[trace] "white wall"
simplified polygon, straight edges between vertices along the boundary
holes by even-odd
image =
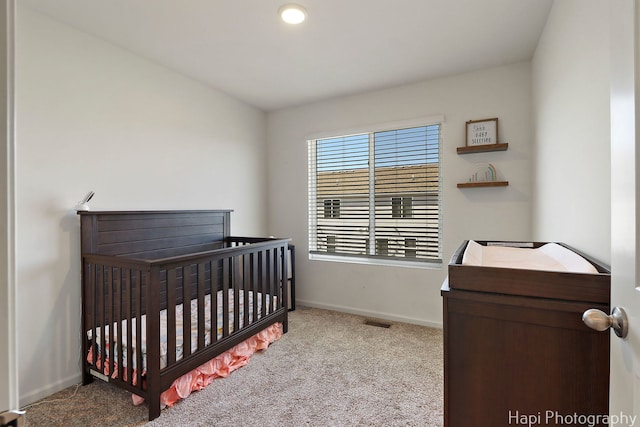
[[[606,263],[610,263],[610,181],[609,52],[609,4],[598,0],[562,0],[554,3],[532,63],[534,106],[535,140],[534,170],[533,235],[536,240],[562,241]]]
[[[531,147],[531,86],[530,62],[517,64],[450,77],[272,112],[268,115],[269,203],[269,230],[276,235],[292,237],[297,249],[297,299],[300,304],[336,309],[373,316],[438,326],[442,321],[442,303],[439,291],[446,274],[446,266],[453,252],[464,239],[530,239],[531,209],[530,197],[531,191],[530,151]],[[442,151],[444,264],[442,269],[423,269],[386,267],[308,260],[307,201],[307,137],[315,133],[361,127],[370,124],[383,123],[444,114]],[[465,120],[499,117],[499,142],[509,142],[509,151],[466,155],[456,155],[456,147],[464,145]],[[455,183],[465,181],[478,164],[492,162],[510,183],[507,188],[458,189]]]
[[[80,287],[79,220],[71,208],[89,189],[97,192],[91,204],[93,210],[144,209],[193,209],[230,208],[236,210],[232,215],[232,232],[249,235],[266,234],[265,155],[266,114],[219,92],[86,34],[55,22],[19,4],[17,30],[17,240],[18,322],[21,406],[80,380]]]

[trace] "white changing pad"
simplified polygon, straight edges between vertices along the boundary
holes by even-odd
[[[555,271],[579,273],[598,273],[597,269],[583,257],[568,249],[555,243],[548,243],[538,248],[528,248],[497,246],[484,246],[471,240],[468,244],[463,255],[462,265],[493,267],[523,269]]]

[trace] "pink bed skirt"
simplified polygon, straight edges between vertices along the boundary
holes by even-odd
[[[270,326],[184,375],[175,380],[169,388],[161,394],[161,407],[171,406],[180,400],[189,396],[191,392],[201,390],[217,378],[226,377],[235,370],[247,364],[250,358],[255,352],[266,349],[271,343],[279,339],[282,335],[282,323],[277,323]],[[132,399],[135,406],[144,403],[144,398],[132,393]],[[106,360],[105,373],[109,376],[109,361]],[[89,361],[92,357],[91,352],[88,357]],[[99,359],[95,365],[100,366]]]

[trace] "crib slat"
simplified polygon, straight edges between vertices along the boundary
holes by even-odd
[[[106,357],[105,340],[105,328],[104,285],[104,267],[101,265],[96,268],[98,287],[97,285],[98,318],[100,333],[100,339],[99,343],[100,349],[100,354],[99,354],[101,366],[99,370],[101,374],[105,375],[105,364],[104,362]]]
[[[219,276],[219,272],[217,268],[214,275],[214,265],[217,265],[217,261],[211,261],[211,302],[210,306],[211,312],[211,344],[217,342],[218,338],[218,297],[219,293],[218,290]],[[214,278],[215,276],[215,287],[214,284]]]
[[[205,325],[205,276],[206,272],[205,263],[197,263],[197,281],[198,303],[198,340],[197,345],[198,350],[203,349],[205,344],[205,332],[206,334]]]
[[[122,317],[121,309],[122,305],[121,292],[121,270],[117,267],[113,269],[114,292],[113,301],[113,317],[112,322],[116,321],[116,326],[115,331],[111,331],[117,336],[117,341],[113,340],[116,348],[113,350],[118,352],[112,360],[114,364],[113,370],[118,378],[122,379],[122,341],[123,341],[122,334]]]
[[[125,347],[121,347],[122,359],[123,363],[119,364],[122,366],[121,375],[122,381],[131,381],[131,374],[133,363],[131,363],[131,315],[131,271],[127,268],[122,268],[122,317],[126,321],[120,342],[122,343],[126,340],[127,344],[125,353]],[[127,366],[124,366],[124,361],[125,357],[127,361]]]
[[[282,271],[280,279],[281,280],[280,291],[280,297],[279,301],[278,308],[283,308],[288,311],[289,305],[289,270],[293,261],[293,252],[290,252],[288,247],[284,246],[282,249]],[[292,279],[291,286],[291,297],[293,301],[295,283]],[[292,303],[292,309],[295,309],[295,305]],[[290,257],[290,253],[291,255],[291,260]]]
[[[126,373],[126,381],[130,383],[132,382],[133,365],[132,346],[132,320],[131,275],[132,273],[130,269],[123,269],[123,288],[124,286],[123,295],[124,299],[123,304],[123,314],[127,321],[126,325],[127,345],[126,358],[127,362]]]
[[[285,264],[284,258],[285,254],[284,252],[284,248],[276,248],[275,250],[277,254],[276,269],[277,267],[277,274],[275,286],[274,300],[272,303],[274,306],[274,310],[279,310],[282,299],[282,291],[283,285],[282,281],[284,264]]]
[[[176,354],[176,309],[175,311],[176,303],[176,268],[172,268],[167,271],[167,349],[167,365],[175,364]]]
[[[242,283],[244,302],[244,308],[243,325],[245,326],[249,325],[249,321],[251,308],[249,304],[250,296],[250,258],[248,255],[244,255],[241,257],[243,266]]]
[[[136,347],[137,351],[135,351],[136,365],[136,379],[138,387],[142,389],[143,356],[142,351],[142,336],[144,332],[142,326],[142,314],[143,310],[142,297],[142,272],[139,270],[135,270],[132,279],[132,286],[135,305],[136,323],[135,329],[136,331]]]
[[[223,329],[222,333],[222,337],[227,337],[229,334],[229,315],[228,317],[229,309],[229,285],[230,279],[229,268],[229,258],[225,258],[223,261],[223,278],[222,301],[222,325]]]
[[[182,283],[183,295],[182,297],[183,305],[183,357],[186,357],[191,354],[191,298],[191,264],[183,266],[183,278]]]
[[[269,313],[267,301],[267,296],[269,292],[270,283],[271,279],[271,252],[268,248],[263,252],[265,252],[264,275],[265,279],[263,283],[262,296],[262,315],[263,317]]]
[[[278,248],[274,248],[272,251],[272,276],[270,285],[269,300],[269,308],[271,313],[275,311],[276,309],[278,290],[278,281],[280,266],[280,253]]]
[[[259,295],[256,295],[254,299],[254,303],[259,306],[258,318],[262,318],[264,316],[266,308],[264,302],[266,281],[267,279],[265,266],[266,264],[266,250],[260,250],[257,255],[259,260],[258,265],[258,275],[259,279],[258,284],[258,289]]]
[[[274,248],[274,259],[275,257],[274,264],[275,275],[274,286],[274,291],[272,295],[271,304],[273,311],[277,310],[281,300],[281,294],[280,296],[281,288],[281,283],[282,267],[283,259],[282,252],[281,248]]]
[[[281,304],[281,295],[280,295],[282,287],[281,279],[282,275],[283,255],[282,248],[274,248],[275,260],[275,277],[274,290],[273,297],[271,301],[271,305],[273,306],[273,311],[276,311],[279,307],[280,302]]]
[[[276,260],[277,274],[275,286],[275,298],[273,302],[274,306],[274,311],[280,308],[283,300],[283,296],[282,293],[285,286],[284,277],[284,273],[286,266],[286,257],[287,255],[284,247],[280,248],[276,248],[275,250],[278,255]]]
[[[234,305],[233,312],[234,316],[233,323],[233,331],[238,331],[240,328],[240,302],[241,298],[239,282],[240,277],[239,262],[238,257],[231,257],[230,261],[232,264],[233,271],[232,276],[232,280],[234,300]]]
[[[270,285],[270,297],[269,302],[270,312],[275,311],[275,308],[278,285],[279,269],[280,261],[279,250],[275,247],[272,251],[272,279]]]
[[[250,254],[251,264],[251,290],[253,294],[252,314],[254,322],[258,320],[258,303],[259,281],[259,254],[253,253]]]

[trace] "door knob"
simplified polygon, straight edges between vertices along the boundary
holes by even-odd
[[[610,316],[600,310],[596,309],[592,309],[586,310],[583,314],[582,319],[585,324],[591,328],[598,331],[604,331],[611,327],[618,337],[625,338],[628,331],[628,320],[625,312],[622,308],[614,307]]]

